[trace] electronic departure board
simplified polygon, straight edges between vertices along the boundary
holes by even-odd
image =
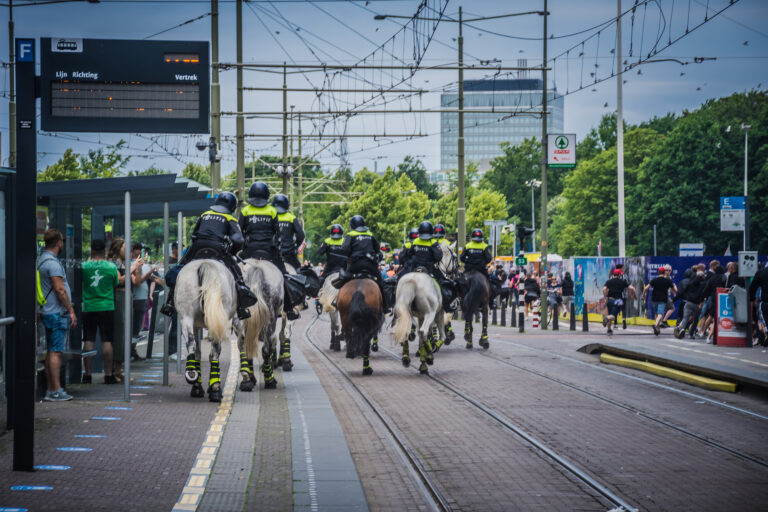
[[[48,131],[174,133],[209,133],[209,69],[208,42],[111,40],[52,38],[41,38],[41,69],[42,129]]]

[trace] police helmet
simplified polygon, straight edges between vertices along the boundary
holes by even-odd
[[[283,194],[276,194],[273,199],[272,204],[276,209],[279,214],[282,214],[287,212],[289,208],[289,200],[287,196]]]
[[[233,193],[226,191],[219,193],[215,200],[214,205],[211,206],[211,209],[216,212],[222,213],[231,214],[236,210],[237,206],[237,199]]]
[[[409,233],[409,238],[410,240],[414,240],[418,238],[419,234],[418,228],[412,228]]]
[[[250,186],[249,192],[248,203],[256,207],[262,207],[268,205],[269,195],[269,188],[265,183],[261,182],[255,182]]]
[[[480,229],[474,229],[471,234],[471,240],[477,242],[482,242],[484,239],[483,231]]]
[[[344,233],[343,231],[343,227],[339,224],[335,224],[331,226],[330,233],[330,238],[333,239],[340,239],[342,238]]]
[[[351,218],[350,223],[350,228],[351,230],[355,230],[359,229],[364,230],[365,226],[365,222],[364,218],[360,215],[356,215]]]
[[[418,228],[418,237],[423,240],[431,240],[434,230],[432,223],[428,221],[423,221]]]
[[[435,226],[434,231],[434,235],[437,237],[441,237],[439,238],[445,237],[445,233],[446,234],[444,225],[440,223]]]

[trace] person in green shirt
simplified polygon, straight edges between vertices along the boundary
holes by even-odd
[[[83,329],[84,347],[84,352],[93,350],[97,330],[100,334],[102,345],[102,356],[104,364],[104,384],[110,384],[119,383],[113,374],[113,341],[115,307],[114,300],[114,289],[119,286],[120,281],[117,268],[115,264],[105,259],[105,244],[103,240],[94,240],[91,245],[91,259],[83,263],[82,268]],[[84,358],[85,373],[82,380],[83,384],[91,384],[92,357]]]

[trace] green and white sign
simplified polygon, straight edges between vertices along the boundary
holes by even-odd
[[[547,149],[548,157],[547,162],[549,167],[561,167],[570,168],[576,165],[576,134],[548,134],[548,140]]]
[[[515,265],[518,266],[526,266],[527,264],[527,258],[524,256],[517,256],[515,260]]]

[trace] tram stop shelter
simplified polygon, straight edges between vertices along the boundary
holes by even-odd
[[[58,228],[66,238],[65,247],[60,257],[63,261],[72,293],[72,301],[79,319],[81,315],[82,282],[80,263],[92,240],[105,238],[108,233],[105,227],[111,219],[113,237],[122,236],[126,241],[126,267],[130,266],[131,220],[163,218],[163,247],[158,254],[164,255],[164,267],[168,269],[169,241],[169,216],[174,215],[178,220],[177,240],[182,241],[183,217],[199,215],[211,206],[212,189],[194,181],[172,174],[161,174],[80,180],[44,182],[37,183],[38,224],[39,239],[46,228]],[[116,311],[116,315],[125,315],[125,370],[124,397],[129,400],[130,364],[130,313],[131,299],[130,280],[127,281],[124,311]],[[15,378],[12,364],[14,347],[5,343],[1,348],[5,355],[2,382],[6,383],[5,396],[11,397]],[[11,249],[0,252],[0,268],[4,275],[13,275],[16,266]],[[82,340],[81,321],[71,332],[67,347],[73,354],[79,354]],[[166,322],[164,341],[164,384],[168,383],[168,336],[171,322]],[[67,361],[67,373],[79,376],[81,361],[79,356]],[[87,214],[86,208],[90,208],[90,240],[84,240],[83,220]],[[7,213],[4,227],[7,233],[13,233],[13,210],[2,209]],[[7,307],[14,297],[3,288],[0,292],[0,304]],[[0,185],[1,206],[13,198],[4,197],[8,192]],[[7,339],[0,331],[0,343]],[[12,404],[8,403],[8,413],[10,418]],[[181,371],[179,357],[176,370]],[[179,255],[182,249],[180,242]]]

